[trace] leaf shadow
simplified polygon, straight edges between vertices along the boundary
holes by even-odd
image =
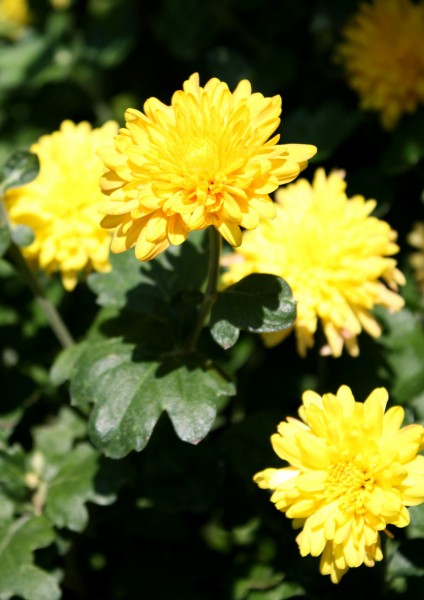
[[[211,322],[214,324],[224,320],[237,329],[253,332],[266,331],[275,331],[275,327],[267,325],[273,314],[289,313],[293,308],[294,301],[289,302],[285,308],[280,298],[284,294],[291,298],[291,291],[287,283],[274,275],[262,273],[253,273],[228,288],[219,296],[212,310]]]
[[[155,259],[140,266],[140,270],[143,280],[126,293],[126,309],[138,312],[164,312],[172,304],[176,296],[181,296],[188,292],[198,292],[201,288],[206,276],[207,264],[207,236],[203,235],[203,231],[201,236],[196,236],[195,242],[186,242],[180,246],[171,246]]]

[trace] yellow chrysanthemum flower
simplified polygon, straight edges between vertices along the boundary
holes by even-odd
[[[363,329],[375,338],[381,334],[381,328],[369,311],[378,304],[396,312],[405,304],[400,296],[386,287],[379,277],[394,290],[406,280],[396,266],[396,261],[388,256],[397,253],[396,234],[385,221],[369,216],[377,203],[358,195],[348,199],[345,191],[346,185],[341,172],[333,172],[327,178],[323,169],[317,169],[312,186],[305,178],[277,191],[276,219],[264,223],[254,231],[244,233],[242,246],[227,261],[228,271],[223,278],[224,285],[233,284],[252,272],[258,272],[278,275],[287,281],[297,302],[297,318],[295,324],[298,351],[303,357],[314,342],[314,336],[320,319],[328,344],[320,352],[340,357],[344,344],[351,355],[356,356],[359,352],[357,337]],[[276,345],[288,335],[286,331],[262,335],[268,347]]]
[[[0,33],[4,33],[12,37],[18,35],[21,31],[30,21],[30,14],[28,4],[26,0],[0,0]]]
[[[101,149],[100,154],[110,171],[102,179],[102,190],[111,197],[99,209],[105,216],[102,221],[102,227],[115,230],[112,245],[112,252],[121,252],[135,246],[135,254],[139,260],[151,260],[171,244],[181,244],[191,231],[214,226],[232,246],[241,244],[241,227],[252,229],[258,225],[260,217],[273,218],[275,214],[274,206],[268,195],[281,184],[293,180],[306,165],[307,160],[317,152],[314,146],[293,144],[277,145],[279,136],[268,139],[280,123],[281,97],[266,98],[260,93],[252,93],[249,81],[241,81],[234,92],[230,92],[227,85],[215,78],[208,81],[204,88],[200,87],[198,74],[194,74],[184,83],[183,90],[174,93],[170,107],[151,97],[144,105],[144,113],[134,109],[126,110],[126,126],[115,140],[115,147]]]
[[[30,149],[39,156],[40,172],[34,181],[20,188],[9,190],[5,195],[5,201],[13,224],[26,224],[34,230],[35,240],[31,245],[22,249],[25,257],[31,263],[50,273],[60,271],[65,289],[71,290],[76,286],[78,273],[84,270],[109,271],[110,234],[99,226],[98,206],[104,198],[100,189],[99,180],[105,169],[96,152],[98,147],[112,140],[118,129],[117,123],[110,121],[98,129],[92,129],[88,122],[76,124],[68,120],[62,123],[59,131],[43,136]]]
[[[365,3],[361,4],[358,13],[354,15],[344,30],[344,40],[338,48],[337,54],[345,68],[350,85],[359,94],[361,108],[380,111],[382,126],[388,129],[394,128],[402,114],[415,112],[418,104],[424,102],[424,2],[414,3],[409,0],[374,0],[372,4]]]
[[[414,224],[412,231],[409,234],[407,240],[410,245],[418,249],[418,252],[411,253],[410,258],[410,263],[414,270],[415,276],[418,286],[422,293],[424,293],[424,222],[419,222]]]
[[[301,555],[321,556],[320,573],[330,575],[333,582],[337,584],[348,569],[363,564],[370,566],[382,559],[379,533],[389,525],[404,527],[409,524],[409,513],[405,506],[414,506],[424,501],[424,457],[417,454],[424,448],[424,428],[420,425],[411,425],[401,428],[405,411],[399,406],[392,407],[385,413],[388,395],[384,388],[375,389],[363,404],[355,401],[351,391],[347,386],[342,386],[335,395],[330,393],[320,396],[311,390],[303,393],[303,404],[299,411],[302,421],[289,417],[278,426],[278,434],[272,435],[271,440],[276,454],[291,465],[280,469],[269,468],[255,475],[254,480],[261,488],[274,490],[271,499],[278,509],[294,520],[294,528],[303,528],[297,539]]]

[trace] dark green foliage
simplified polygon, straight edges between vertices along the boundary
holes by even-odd
[[[31,0],[32,24],[13,39],[5,36],[0,23],[0,192],[29,183],[38,175],[38,160],[28,149],[41,135],[57,130],[63,119],[87,120],[95,126],[115,118],[123,126],[126,107],[142,109],[145,99],[153,95],[166,103],[192,72],[199,72],[202,85],[211,77],[223,78],[233,90],[241,78],[249,78],[255,92],[283,97],[281,143],[315,143],[319,151],[302,175],[311,181],[316,167],[345,170],[349,196],[359,193],[377,200],[376,214],[399,232],[399,264],[407,279],[404,310],[391,316],[384,310],[375,311],[384,333],[377,341],[364,334],[359,337],[360,356],[336,359],[319,356],[320,338],[304,360],[297,355],[292,335],[274,349],[265,349],[258,333],[291,328],[295,318],[295,300],[285,281],[270,275],[253,275],[219,293],[194,351],[188,341],[204,301],[209,241],[205,232],[192,232],[184,244],[170,248],[148,264],[137,261],[133,250],[111,257],[111,273],[93,273],[71,293],[65,293],[58,277],[37,273],[41,284],[78,342],[62,352],[39,306],[9,260],[12,248],[30,245],[33,232],[25,225],[9,228],[4,213],[0,217],[0,598],[7,600],[241,600],[422,598],[424,591],[424,505],[410,508],[411,525],[383,542],[387,562],[372,568],[351,569],[337,588],[319,573],[319,558],[300,558],[291,521],[274,508],[266,491],[259,490],[251,479],[259,469],[281,466],[269,439],[286,415],[296,416],[303,390],[333,391],[347,383],[361,401],[377,386],[387,386],[391,404],[403,404],[407,422],[424,422],[424,301],[408,265],[409,246],[406,237],[415,221],[423,221],[424,108],[402,118],[394,132],[382,131],[376,113],[359,111],[358,97],[348,87],[333,52],[343,25],[360,1],[300,0],[285,2],[274,0],[73,0],[66,10],[54,10],[50,2]]]

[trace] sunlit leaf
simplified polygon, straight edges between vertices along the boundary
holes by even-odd
[[[289,286],[283,279],[273,275],[257,273],[249,275],[220,293],[212,309],[210,321],[210,327],[211,333],[216,342],[224,348],[228,348],[234,345],[238,338],[240,330],[258,333],[263,332],[271,332],[287,329],[293,325],[296,314],[296,304]]]
[[[79,358],[71,384],[72,399],[77,406],[94,404],[90,419],[89,428],[92,442],[108,456],[118,459],[133,450],[139,451],[145,447],[162,412],[166,411],[180,440],[197,444],[210,430],[223,397],[233,395],[235,391],[233,382],[219,369],[209,361],[196,354],[167,356],[162,358],[145,356],[132,344],[126,344],[118,340],[97,343]]]
[[[37,155],[25,150],[17,150],[0,170],[0,190],[3,192],[10,189],[22,186],[32,181],[38,175],[39,169],[39,161]]]

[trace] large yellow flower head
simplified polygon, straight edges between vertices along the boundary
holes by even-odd
[[[191,231],[214,226],[232,246],[241,244],[241,227],[252,229],[258,225],[260,217],[273,218],[276,212],[268,195],[281,184],[293,180],[307,164],[307,159],[316,154],[315,146],[290,144],[278,145],[279,135],[268,139],[280,124],[281,97],[266,98],[260,93],[252,93],[250,82],[243,80],[232,94],[225,83],[213,78],[200,88],[198,75],[194,73],[172,97],[171,105],[167,106],[155,98],[148,99],[144,105],[144,113],[134,109],[126,110],[126,128],[121,129],[113,147],[101,149],[100,154],[110,171],[102,179],[102,190],[111,197],[99,209],[105,216],[101,226],[115,230],[111,250],[119,253],[135,246],[135,254],[139,260],[151,260],[171,244],[181,244]]]
[[[424,102],[424,2],[414,3],[409,0],[375,0],[371,4],[363,3],[344,30],[344,40],[339,47],[337,53],[344,65],[350,85],[359,94],[361,106],[364,110],[375,110],[380,112],[382,125],[388,129],[394,128],[402,114],[414,112],[419,104]]]
[[[59,131],[43,136],[30,149],[39,156],[40,172],[34,181],[22,187],[10,190],[5,194],[5,201],[13,224],[26,224],[34,230],[35,241],[22,251],[29,262],[50,273],[60,270],[64,287],[70,291],[76,286],[78,272],[83,271],[107,271],[110,267],[109,262],[110,234],[99,226],[98,204],[104,199],[98,182],[105,169],[96,152],[98,147],[112,140],[118,129],[117,123],[111,121],[94,130],[88,122],[75,123],[64,120]]]
[[[254,480],[261,488],[274,490],[271,499],[278,509],[294,520],[294,528],[303,528],[297,539],[301,555],[321,556],[320,573],[330,575],[333,582],[337,584],[348,569],[363,564],[370,566],[382,559],[379,533],[389,525],[404,527],[409,524],[409,513],[405,506],[414,506],[424,501],[424,457],[418,454],[424,447],[424,428],[420,425],[411,425],[401,428],[405,411],[399,406],[392,407],[385,413],[388,395],[384,388],[375,389],[364,403],[355,402],[351,390],[343,385],[335,395],[329,393],[321,396],[309,390],[303,394],[303,404],[299,411],[301,420],[289,417],[278,426],[278,433],[270,437],[276,454],[290,465],[279,469],[269,468],[255,475]]]
[[[341,355],[344,345],[351,356],[359,353],[357,338],[362,329],[377,338],[381,333],[380,327],[369,311],[378,304],[396,312],[405,302],[396,292],[389,289],[380,278],[394,290],[405,280],[391,255],[397,253],[396,234],[385,221],[369,216],[377,203],[358,195],[348,199],[342,172],[333,172],[327,177],[323,169],[317,169],[312,185],[305,178],[277,191],[277,217],[272,221],[264,222],[254,231],[244,233],[242,245],[229,260],[229,269],[223,280],[225,284],[233,284],[252,272],[276,274],[286,280],[291,287],[297,303],[297,316],[295,327],[298,351],[303,357],[314,342],[314,336],[320,319],[328,344],[320,352],[337,357]],[[285,338],[286,332],[264,334],[265,343],[271,347]]]

